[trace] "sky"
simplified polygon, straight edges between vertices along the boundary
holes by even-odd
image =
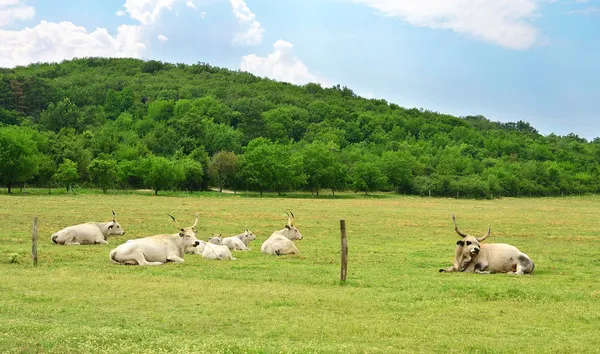
[[[101,0],[0,0],[0,67],[12,67],[37,62],[58,62],[76,57],[131,57],[189,64],[202,62],[301,85],[310,82],[318,82],[327,87],[334,85],[346,86],[362,97],[383,99],[408,108],[420,108],[460,116],[480,114],[493,121],[510,122],[527,121],[542,134],[566,135],[572,133],[589,140],[600,137],[600,0]]]

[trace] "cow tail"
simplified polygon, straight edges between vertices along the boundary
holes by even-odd
[[[58,244],[56,240],[58,236],[58,234],[53,234],[51,237],[51,241],[56,244]]]

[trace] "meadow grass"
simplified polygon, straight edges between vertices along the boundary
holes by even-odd
[[[369,197],[340,194],[339,198],[289,198],[222,195],[215,193],[154,195],[139,193],[53,195],[33,191],[29,196],[0,196],[0,353],[387,353],[391,352],[422,353],[584,353],[600,352],[600,243],[598,214],[600,197],[580,197],[483,200],[458,200],[381,195]],[[176,231],[167,213],[175,215],[181,225],[189,226],[199,211],[198,237],[206,240],[211,233],[236,234],[247,228],[258,235],[249,252],[235,251],[236,261],[208,261],[196,255],[186,255],[184,264],[168,264],[156,267],[121,266],[110,263],[108,252],[128,239]],[[452,230],[451,211],[464,232],[482,236],[490,223],[492,232],[487,242],[512,243],[536,262],[534,275],[439,273],[438,269],[451,266],[457,236]],[[88,221],[109,221],[113,208],[127,235],[109,238],[110,245],[62,246],[52,244],[48,236],[65,226]],[[296,242],[302,255],[277,257],[260,254],[260,244],[275,230],[282,229],[287,220],[284,211],[291,209],[296,216],[296,224],[305,239]],[[349,249],[348,281],[340,286],[339,219],[346,219]],[[39,266],[33,268],[30,256],[32,217],[39,216]]]

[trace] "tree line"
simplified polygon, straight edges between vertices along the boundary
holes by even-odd
[[[305,190],[313,192],[351,190],[356,192],[393,191],[406,194],[479,198],[594,193],[600,191],[600,138],[588,141],[574,134],[542,136],[527,122],[505,123],[493,122],[482,116],[458,117],[422,109],[407,109],[381,99],[367,99],[357,96],[351,89],[337,85],[329,88],[313,83],[300,86],[258,77],[248,73],[215,67],[205,63],[189,65],[130,59],[83,58],[55,63],[38,63],[12,69],[0,69],[0,183],[10,191],[24,183],[40,187],[94,186],[106,191],[111,188],[151,188],[157,193],[162,190],[205,190],[210,186],[227,189],[278,192]]]

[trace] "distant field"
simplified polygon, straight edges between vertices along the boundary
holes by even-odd
[[[480,201],[389,196],[334,198],[259,198],[211,193],[194,195],[107,194],[49,195],[40,192],[27,196],[0,195],[0,353],[330,353],[451,352],[518,353],[600,353],[600,197],[582,197],[485,200]],[[186,255],[184,264],[169,264],[157,267],[118,266],[109,262],[108,251],[129,239],[176,231],[167,213],[173,214],[183,226],[193,223],[195,212],[199,212],[199,238],[204,239],[212,233],[235,234],[247,227],[257,235],[250,252],[236,252],[237,261],[209,261],[194,255]],[[459,226],[467,233],[482,235],[491,223],[491,236],[486,242],[510,242],[535,260],[535,272],[532,276],[449,274],[437,272],[452,263],[457,236],[452,229],[451,212],[455,212]],[[50,243],[49,234],[66,226],[85,221],[110,221],[112,208],[127,234],[109,239],[110,245],[60,246]],[[260,245],[273,231],[286,225],[285,209],[292,209],[304,238],[296,243],[302,254],[298,256],[268,256],[260,254]],[[346,219],[350,252],[347,284],[339,285],[339,219]],[[32,216],[40,217],[39,267],[30,265]]]

